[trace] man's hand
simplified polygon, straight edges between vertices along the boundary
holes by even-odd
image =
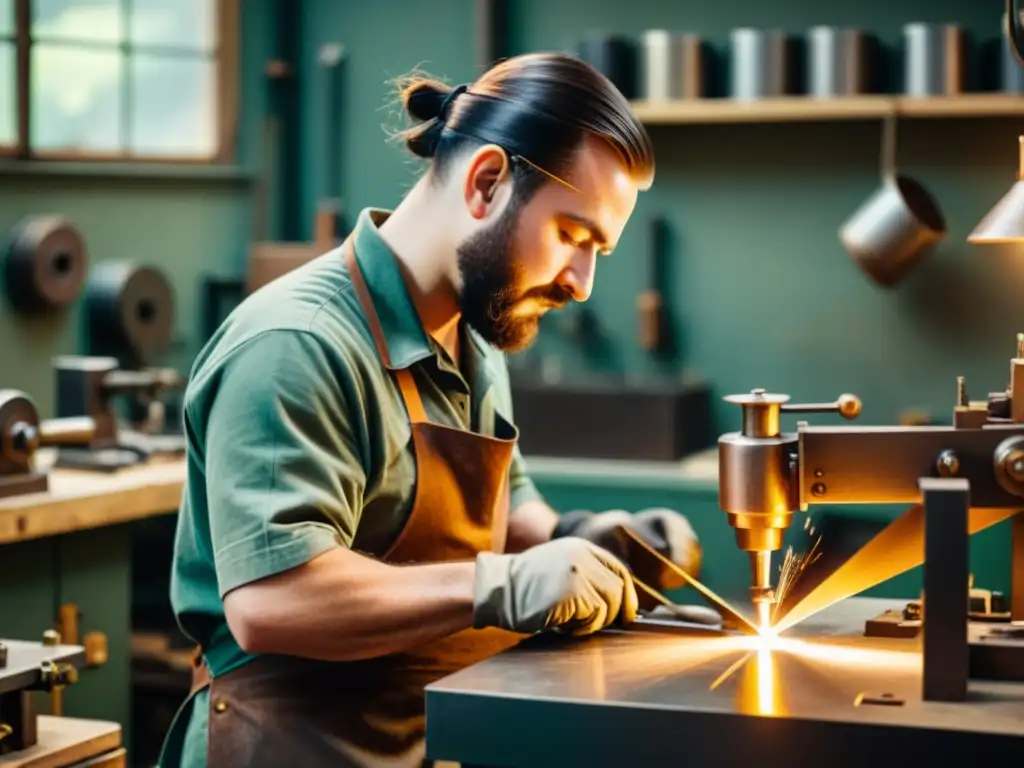
[[[678,512],[665,508],[650,508],[634,514],[621,510],[613,510],[600,513],[585,511],[574,511],[562,515],[552,537],[573,536],[583,538],[608,550],[625,562],[629,563],[629,551],[626,543],[616,530],[620,526],[630,529],[653,548],[695,578],[699,575],[702,558],[702,549],[694,531],[686,518]],[[656,588],[664,588],[663,584],[651,584]]]
[[[608,626],[620,618],[625,625],[636,619],[638,599],[628,568],[610,553],[581,538],[569,537],[535,546],[520,554],[481,553],[477,556],[474,596],[474,627],[496,627],[524,634],[553,629],[577,635],[590,634]]]

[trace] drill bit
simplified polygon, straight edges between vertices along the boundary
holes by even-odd
[[[767,631],[770,627],[772,605],[775,601],[774,593],[771,587],[771,550],[757,550],[749,553],[751,562],[752,574],[751,598],[757,614],[757,627],[760,632]]]

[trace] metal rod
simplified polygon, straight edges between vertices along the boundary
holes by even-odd
[[[969,564],[969,544],[968,521],[970,505],[970,484],[965,478],[922,478],[920,482],[924,509],[924,524],[923,697],[924,701],[965,701],[967,696],[970,661],[968,636]]]
[[[635,533],[621,525],[618,529],[621,531],[663,564],[683,579],[703,596],[710,601],[715,608],[723,612],[726,616],[748,628],[753,634],[759,634],[759,629],[753,622],[738,611],[726,601],[687,573],[680,567],[657,551]]]

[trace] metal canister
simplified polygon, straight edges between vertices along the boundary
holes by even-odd
[[[808,94],[815,98],[829,98],[867,93],[870,89],[871,60],[870,39],[862,30],[819,26],[811,29],[808,34],[808,71],[807,76]]]
[[[962,28],[956,25],[934,25],[922,23],[910,23],[903,28],[905,51],[905,74],[904,91],[906,95],[919,97],[955,95],[965,91],[965,40]]]
[[[999,39],[1000,51],[1000,89],[1007,93],[1024,93],[1024,67],[1014,53],[1009,39],[1008,20],[1005,13],[1002,18],[1001,34]]]
[[[640,52],[641,68],[640,97],[649,101],[666,101],[704,97],[703,49],[701,38],[694,34],[679,34],[660,29],[647,31],[642,34]]]
[[[748,100],[785,95],[788,91],[788,75],[790,54],[788,37],[782,32],[740,28],[732,31],[730,35],[730,96],[735,99]]]

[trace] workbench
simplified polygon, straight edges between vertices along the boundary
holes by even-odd
[[[901,768],[969,758],[972,764],[1021,765],[1024,760],[1024,684],[972,681],[970,703],[921,703],[921,656],[917,641],[863,637],[864,621],[907,601],[853,597],[807,620],[770,647],[749,636],[706,636],[611,630],[584,639],[539,636],[427,687],[427,754],[434,759],[484,766],[651,765],[865,766]]]
[[[108,661],[98,668],[83,670],[78,683],[66,690],[63,697],[63,715],[120,724],[125,743],[131,745],[131,682],[132,544],[137,525],[161,515],[173,531],[173,516],[179,506],[185,474],[184,460],[160,461],[114,473],[52,470],[49,491],[0,499],[0,635],[28,640],[40,640],[45,629],[58,628],[60,605],[74,604],[79,608],[78,633],[102,632],[108,640]],[[47,712],[45,699],[40,698],[40,712]],[[169,561],[160,566],[161,572],[169,572]]]

